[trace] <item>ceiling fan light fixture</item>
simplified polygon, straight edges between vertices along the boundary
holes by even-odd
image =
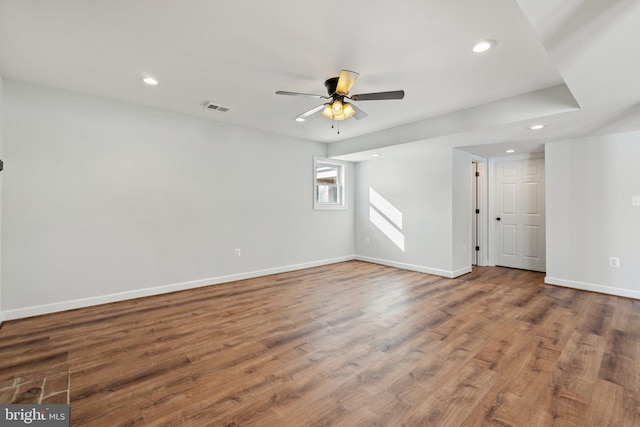
[[[339,115],[342,114],[343,110],[343,103],[339,100],[335,100],[332,104],[332,109],[335,115]]]
[[[337,100],[329,104],[326,105],[321,114],[325,117],[337,121],[341,121],[349,118],[355,115],[356,111],[350,103]]]
[[[353,116],[354,115],[356,111],[355,110],[350,103],[344,103],[343,106],[343,113],[345,117],[345,118],[349,118]]]
[[[332,109],[330,104],[327,104],[325,108],[323,110],[321,114],[325,117],[329,119],[330,119],[334,116],[333,115]]]

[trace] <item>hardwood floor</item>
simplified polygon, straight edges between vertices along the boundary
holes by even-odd
[[[640,426],[640,301],[544,285],[542,273],[482,267],[455,280],[355,261],[339,264],[9,322],[0,329],[0,403],[70,399],[72,426],[208,426],[554,426]],[[57,390],[44,390],[57,381]]]

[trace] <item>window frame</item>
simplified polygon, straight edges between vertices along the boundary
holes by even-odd
[[[347,163],[342,161],[316,156],[314,156],[313,167],[313,206],[314,210],[343,210],[347,209],[346,201],[347,201],[346,187],[347,167]],[[338,201],[335,203],[319,201],[318,194],[318,189],[319,185],[317,178],[318,168],[323,165],[331,167],[335,167],[338,169],[337,180],[337,184],[332,185],[337,188],[338,194]],[[324,184],[326,185],[333,186],[330,184]]]

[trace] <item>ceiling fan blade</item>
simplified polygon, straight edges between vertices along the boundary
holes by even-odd
[[[368,114],[366,113],[355,105],[356,104],[350,103],[349,103],[354,110],[355,110],[355,114],[353,116],[356,120],[360,120],[365,118],[368,117]]]
[[[329,97],[328,96],[313,94],[302,93],[285,91],[277,91],[274,93],[280,95],[297,96],[301,96],[317,98],[322,99],[329,99]]]
[[[324,109],[326,105],[327,104],[322,104],[302,113],[295,117],[295,119],[303,119],[315,113]]]
[[[352,96],[349,98],[355,101],[376,100],[383,100],[404,99],[404,90],[398,90],[396,91],[380,92],[374,93],[358,94]]]
[[[357,72],[346,70],[341,70],[340,74],[336,88],[336,92],[340,95],[346,95],[348,94],[359,75]]]

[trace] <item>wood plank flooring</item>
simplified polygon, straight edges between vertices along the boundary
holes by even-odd
[[[640,426],[640,301],[544,285],[542,273],[483,266],[455,280],[356,261],[349,262],[163,295],[7,322],[0,328],[0,403],[47,399],[44,388],[55,380],[62,390],[48,392],[58,399],[70,399],[72,426],[609,426]]]

